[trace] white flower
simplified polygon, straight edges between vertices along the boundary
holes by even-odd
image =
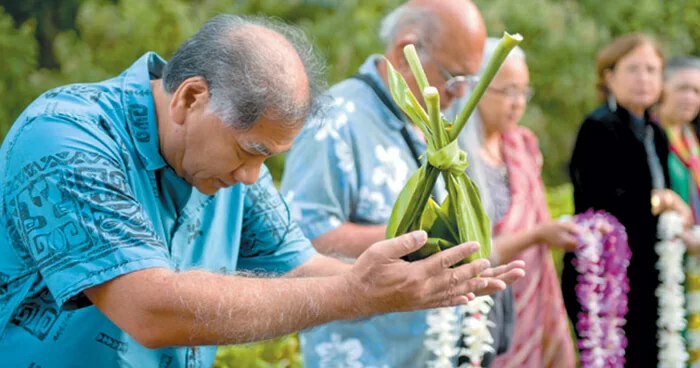
[[[681,216],[676,212],[665,212],[659,216],[658,227],[658,234],[661,239],[671,239],[679,234],[683,233],[683,220]]]
[[[385,197],[383,193],[376,191],[372,191],[367,187],[361,187],[359,194],[359,199],[358,212],[369,220],[379,223],[388,221],[391,215],[392,208],[388,205]]]
[[[336,156],[338,159],[338,166],[342,172],[348,173],[354,170],[354,160],[350,146],[344,141],[339,139],[335,142],[334,149]]]
[[[494,303],[493,299],[488,296],[484,296],[475,298],[465,306],[461,308],[463,312],[468,314],[462,322],[461,332],[464,337],[464,342],[466,346],[459,351],[459,355],[467,357],[470,362],[459,366],[471,368],[476,367],[481,367],[481,362],[486,353],[495,353],[495,349],[492,346],[494,340],[488,328],[496,325],[493,322],[488,320],[488,315]]]
[[[343,97],[336,97],[333,102],[332,102],[330,106],[334,107],[342,105],[344,101],[345,101]]]
[[[340,335],[335,333],[331,335],[331,341],[317,345],[315,348],[316,353],[319,355],[320,361],[319,363],[321,367],[335,368],[339,367],[348,368],[363,368],[362,363],[358,359],[362,356],[363,348],[359,339],[351,338],[343,341]]]
[[[347,112],[352,113],[355,111],[355,105],[353,101],[349,101],[345,104],[345,108]]]
[[[342,225],[342,221],[336,217],[335,216],[331,216],[328,220],[330,225],[334,228],[336,228]]]
[[[338,130],[348,123],[348,115],[344,112],[340,112],[334,120],[324,120],[321,127],[319,128],[314,137],[316,141],[321,141],[325,140],[329,137],[335,139],[339,139]]]
[[[455,328],[459,318],[458,309],[453,307],[428,310],[426,316],[426,321],[428,328],[426,331],[426,339],[424,344],[427,349],[432,352],[435,357],[432,361],[427,362],[427,367],[432,368],[449,368],[453,367],[453,359],[458,353],[457,344],[459,337],[459,333]]]
[[[373,170],[372,180],[375,186],[379,186],[385,184],[394,192],[397,193],[401,190],[407,178],[408,172],[408,166],[405,161],[401,158],[400,151],[397,147],[393,146],[386,148],[380,144],[375,147],[375,155],[380,164]]]
[[[683,259],[685,251],[685,247],[680,240],[674,238],[683,231],[683,225],[681,217],[675,211],[661,214],[658,225],[658,234],[662,240],[655,245],[655,250],[659,257],[656,267],[659,271],[659,277],[660,283],[655,293],[658,297],[658,314],[657,325],[659,330],[657,336],[659,367],[664,368],[685,368],[689,357],[681,332],[686,326],[686,314],[683,284],[685,277],[683,270]]]

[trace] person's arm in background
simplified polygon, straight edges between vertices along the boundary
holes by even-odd
[[[315,238],[312,242],[314,246],[320,253],[335,256],[353,258],[357,258],[374,243],[385,239],[386,225],[361,225],[347,222],[332,230]]]
[[[575,250],[577,243],[576,235],[578,228],[575,224],[568,222],[559,222],[555,220],[541,224],[530,230],[514,234],[501,235],[493,239],[493,247],[492,251],[493,257],[488,258],[495,264],[508,263],[521,252],[533,245],[545,244],[551,247],[562,249],[566,251],[571,251]]]

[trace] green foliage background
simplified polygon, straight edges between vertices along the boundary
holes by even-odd
[[[403,0],[243,0],[0,0],[0,97],[0,139],[25,107],[44,90],[67,83],[99,81],[117,75],[146,51],[154,51],[168,59],[180,43],[190,36],[210,17],[220,12],[243,14],[267,14],[297,24],[310,34],[329,61],[328,80],[333,84],[354,73],[367,55],[382,52],[376,33],[381,17]],[[528,55],[532,83],[536,92],[523,121],[538,134],[545,159],[544,175],[553,215],[571,213],[572,207],[565,168],[577,128],[584,115],[597,104],[594,88],[594,58],[598,49],[613,37],[631,31],[644,31],[658,36],[669,55],[685,53],[698,55],[700,43],[700,0],[621,0],[603,3],[599,0],[474,0],[484,15],[490,35],[500,36],[504,30],[521,33],[526,39],[521,45]],[[289,337],[262,344],[222,349],[216,367],[278,367],[299,365],[297,339]],[[283,170],[284,158],[268,161],[274,177],[279,178]]]
[[[0,10],[0,53],[3,57],[0,73],[0,92],[5,99],[0,106],[0,138],[4,136],[14,120],[28,103],[46,89],[71,82],[88,82],[106,79],[120,72],[146,51],[156,51],[167,60],[182,41],[194,33],[203,22],[219,12],[271,15],[299,25],[309,33],[329,61],[328,79],[333,84],[354,73],[368,54],[382,52],[376,33],[381,16],[404,1],[396,0],[361,1],[357,0],[243,0],[2,0],[4,11]],[[622,0],[601,4],[599,0],[474,0],[482,11],[490,34],[498,37],[505,30],[525,35],[522,46],[528,55],[532,83],[536,93],[523,122],[538,133],[545,158],[544,180],[549,186],[567,182],[565,167],[577,127],[585,113],[596,105],[593,62],[597,50],[613,37],[629,31],[644,31],[658,36],[670,55],[682,53],[697,54],[700,41],[700,0]],[[269,163],[276,178],[281,174],[283,160],[279,159]]]

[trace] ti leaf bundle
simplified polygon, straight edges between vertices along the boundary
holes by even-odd
[[[453,122],[446,121],[441,115],[438,89],[429,85],[414,46],[410,44],[404,48],[404,53],[420,88],[428,111],[425,111],[402,77],[387,60],[387,74],[392,97],[400,108],[423,133],[427,144],[426,161],[408,181],[397,198],[388,224],[386,236],[390,238],[419,229],[427,231],[429,240],[423,248],[405,257],[409,261],[422,259],[440,251],[465,242],[476,241],[481,245],[481,250],[464,261],[468,262],[490,256],[491,240],[491,228],[490,221],[483,208],[477,188],[465,171],[468,165],[466,153],[460,149],[456,139],[510,51],[521,42],[522,37],[505,33],[473,92],[464,108]],[[439,175],[443,176],[449,194],[440,206],[430,197]]]

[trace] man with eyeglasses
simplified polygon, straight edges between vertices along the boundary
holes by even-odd
[[[421,164],[426,147],[424,137],[392,100],[388,86],[385,62],[381,55],[372,55],[364,63],[357,74],[331,88],[332,106],[323,119],[312,121],[297,139],[288,155],[282,189],[294,218],[319,252],[352,261],[365,251],[371,244],[385,237],[385,230],[396,198],[410,176]],[[455,367],[458,353],[458,339],[463,312],[431,310],[427,311],[378,315],[367,319],[334,322],[305,331],[300,334],[305,367],[425,367],[439,361]],[[409,43],[416,46],[430,84],[439,89],[441,108],[446,109],[455,99],[464,95],[476,78],[471,76],[480,69],[486,31],[482,16],[472,2],[464,0],[415,1],[402,5],[386,16],[381,24],[380,37],[386,46],[384,55],[403,76],[415,96],[422,96],[402,50]],[[446,197],[445,185],[440,178],[433,195],[439,203]]]

